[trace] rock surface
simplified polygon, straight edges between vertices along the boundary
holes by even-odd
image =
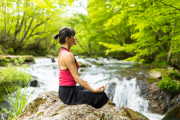
[[[149,84],[146,80],[146,82],[144,81],[140,81],[139,79],[138,84],[141,91],[141,95],[144,99],[149,100],[149,109],[152,113],[156,113],[162,115],[166,113],[170,108],[171,104],[170,97],[171,99],[171,94],[169,92],[161,90],[158,86],[158,82],[154,82],[153,84]]]
[[[149,74],[150,78],[152,78],[161,79],[162,77],[162,73],[158,71],[151,71]]]
[[[100,109],[96,109],[89,105],[84,104],[80,105],[68,105],[64,104],[59,100],[58,93],[54,91],[47,91],[42,93],[36,98],[36,99],[31,102],[24,108],[23,113],[19,116],[17,120],[130,120],[129,118],[120,114],[107,104],[101,108]]]
[[[139,81],[137,82],[139,87],[141,91],[141,95],[144,99],[149,100],[149,110],[153,113],[159,114],[163,115],[164,114],[171,109],[177,107],[175,106],[180,106],[180,93],[175,95],[174,95],[171,93],[165,90],[161,90],[158,86],[158,82],[153,82],[155,83],[151,84],[146,81],[137,80]]]
[[[38,81],[37,80],[33,80],[29,82],[30,87],[37,87],[38,85]]]
[[[131,119],[132,120],[150,120],[142,114],[138,112],[128,108],[122,107],[116,107],[116,109],[119,113],[124,115]]]
[[[47,58],[51,58],[51,61],[54,62],[55,62],[54,56],[52,55],[46,55]]]
[[[91,65],[80,62],[78,62],[80,68],[81,67],[90,67]]]
[[[178,106],[174,108],[167,112],[167,113],[163,119],[161,120],[180,120],[180,106]]]

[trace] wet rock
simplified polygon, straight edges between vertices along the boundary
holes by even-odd
[[[137,84],[139,87],[141,91],[141,96],[143,96],[143,98],[147,100],[148,98],[149,92],[149,88],[150,84],[146,81],[139,80],[138,79]]]
[[[132,80],[130,79],[136,78],[132,75],[126,75],[128,76],[123,76],[128,80]]]
[[[151,71],[149,74],[150,78],[161,79],[162,77],[162,73],[158,71]]]
[[[55,62],[54,56],[52,55],[46,55],[47,58],[51,58],[51,61],[54,62]]]
[[[37,87],[38,85],[38,81],[36,80],[32,80],[34,81],[30,81],[29,85],[31,86],[29,87]]]
[[[149,120],[147,117],[140,113],[131,109],[123,107],[116,107],[115,109],[121,114],[125,116],[126,116],[132,120]]]
[[[103,64],[104,63],[100,63],[98,62],[92,61],[92,64],[102,66]]]
[[[102,66],[103,64],[104,63],[97,62],[97,61],[85,60],[95,65]]]
[[[112,82],[106,86],[106,90],[107,92],[106,93],[109,99],[112,100],[113,100],[113,99],[115,92],[116,84],[118,83],[114,82]]]
[[[180,120],[180,106],[178,106],[174,108],[167,112],[167,113],[163,119],[161,120]]]
[[[105,120],[103,119],[110,120],[130,120],[129,118],[118,113],[112,108],[108,105],[107,104],[101,108],[100,109],[96,109],[89,105],[84,104],[80,105],[69,105],[63,104],[60,100],[58,96],[58,93],[54,91],[47,91],[42,93],[35,99],[25,107],[22,113],[17,119],[18,120],[43,120],[68,120],[66,119],[73,120]]]
[[[173,108],[177,106],[180,106],[180,94],[179,94],[175,96],[173,96],[175,97],[171,99],[171,108]]]
[[[153,84],[150,84],[146,81],[138,81],[138,85],[141,91],[141,95],[144,99],[149,100],[149,107],[148,109],[153,113],[159,114],[162,115],[166,113],[170,108],[171,100],[170,102],[171,95],[168,91],[164,91],[159,88],[158,86],[158,82],[154,82]]]
[[[83,72],[88,68],[84,67],[86,68],[81,68],[80,72]]]
[[[80,68],[81,67],[90,67],[91,65],[80,62],[78,62]]]
[[[3,110],[1,109],[6,109],[8,111],[13,110],[12,107],[11,103],[10,102],[6,100],[7,101],[1,102],[0,103],[0,120],[9,120],[10,115]]]
[[[0,114],[0,120],[8,120],[10,116],[9,114],[1,111],[2,109],[0,108],[0,112],[1,114]],[[1,112],[2,112],[2,113]]]
[[[113,108],[117,106],[116,105],[115,103],[112,102],[114,101],[108,100],[107,105],[108,105]]]

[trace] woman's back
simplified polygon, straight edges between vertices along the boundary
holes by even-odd
[[[71,73],[67,67],[65,60],[66,59],[68,58],[64,57],[69,53],[71,53],[70,51],[65,48],[62,47],[62,49],[60,51],[58,59],[59,67],[59,86],[76,86],[76,83]],[[75,61],[77,69],[79,68],[78,62],[77,62],[75,58]]]

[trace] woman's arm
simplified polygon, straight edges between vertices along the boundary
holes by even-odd
[[[97,89],[94,90],[93,88],[88,85],[86,81],[85,81],[81,78],[79,77],[78,70],[74,61],[75,61],[74,57],[72,53],[66,53],[66,60],[65,61],[67,66],[76,82],[80,84],[80,85],[94,93],[99,93],[104,91],[105,90],[105,86],[102,86]]]

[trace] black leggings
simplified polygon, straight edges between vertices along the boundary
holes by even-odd
[[[95,108],[100,108],[105,105],[108,101],[108,98],[105,92],[99,93],[94,93],[88,90],[85,90],[85,88],[81,86],[59,86],[59,97],[61,101],[65,104],[71,105],[82,104],[87,104],[93,106]]]

